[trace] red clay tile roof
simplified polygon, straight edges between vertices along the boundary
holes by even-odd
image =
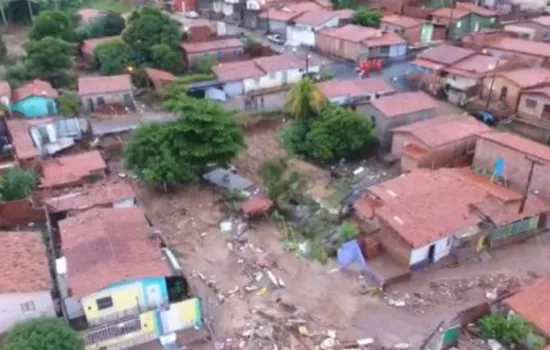
[[[120,208],[118,209],[92,209],[72,217],[67,218],[59,222],[59,228],[62,244],[62,251],[67,261],[67,273],[72,295],[76,297],[84,297],[118,281],[150,277],[170,275],[169,265],[162,259],[162,254],[157,240],[147,237],[150,230],[142,208]]]
[[[546,337],[550,336],[550,280],[541,279],[529,286],[524,287],[522,290],[504,301],[513,311],[517,313],[528,322],[534,325],[540,331],[544,333]]]
[[[96,18],[105,14],[105,12],[100,10],[88,8],[84,8],[86,9],[82,9],[77,12],[77,15],[82,23],[88,23],[95,18]]]
[[[423,25],[424,21],[423,20],[411,17],[398,15],[389,15],[391,16],[386,16],[381,19],[381,22],[390,24],[394,26],[397,26],[405,28],[411,28],[417,26]]]
[[[508,62],[504,60],[497,57],[486,55],[476,54],[466,58],[448,67],[444,68],[445,71],[452,74],[459,75],[476,78],[481,77],[495,69],[497,66],[501,66]]]
[[[504,77],[513,82],[517,84],[522,89],[534,87],[545,84],[550,84],[550,70],[543,68],[523,68],[510,71],[507,71],[499,73],[498,76]]]
[[[93,56],[95,52],[95,49],[100,45],[106,42],[121,40],[121,36],[108,36],[110,37],[106,37],[90,39],[84,40],[82,43],[82,53],[87,54],[85,55]]]
[[[480,16],[487,17],[493,17],[497,15],[498,14],[494,11],[478,6],[472,3],[462,2],[456,2],[456,7],[467,10]]]
[[[390,118],[396,117],[411,113],[438,108],[440,105],[434,98],[423,92],[417,91],[419,92],[404,92],[382,97],[377,99],[372,102],[372,105],[382,113],[383,113],[385,117]]]
[[[430,148],[436,148],[450,143],[459,141],[469,137],[476,136],[482,133],[491,131],[492,129],[483,123],[471,117],[466,117],[458,115],[451,115],[447,116],[437,117],[427,120],[422,121],[402,126],[392,130],[396,133],[406,133],[410,134]]]
[[[439,17],[445,20],[447,20],[452,17],[453,21],[454,20],[460,19],[469,15],[470,11],[465,9],[455,8],[442,8],[433,12],[432,15],[434,17]]]
[[[11,89],[10,84],[4,81],[0,81],[0,97],[6,96],[11,99],[12,91],[11,93]]]
[[[268,56],[262,57],[255,59],[256,64],[264,71],[268,73],[273,72],[280,71],[288,69],[303,68],[305,69],[305,57],[306,53],[291,53],[293,52],[280,55],[272,56]],[[324,63],[324,60],[315,54],[307,53],[309,56],[309,67],[312,67],[320,65]]]
[[[356,42],[360,42],[373,37],[379,37],[383,35],[382,31],[379,29],[363,27],[357,25],[349,24],[339,28],[329,28],[321,31],[319,34],[328,36],[347,41]]]
[[[499,50],[522,54],[526,54],[539,57],[550,58],[550,43],[541,42],[537,42],[533,41],[510,37],[502,37],[492,41],[490,41],[484,45],[484,47]]]
[[[335,11],[327,10],[321,9],[323,10],[309,11],[304,13],[293,19],[294,22],[308,25],[313,26],[320,26],[331,20],[335,18],[343,19],[350,18],[354,15],[352,10],[345,10]]]
[[[528,89],[522,92],[523,95],[534,94],[543,95],[550,98],[550,86],[543,86],[545,87],[541,87]]]
[[[246,201],[241,205],[240,210],[246,215],[255,215],[265,213],[270,210],[273,206],[273,202],[268,198],[264,195],[258,195]]]
[[[12,139],[12,144],[14,148],[15,156],[20,160],[24,160],[31,159],[39,155],[39,151],[36,147],[30,135],[30,128],[34,126],[45,125],[53,122],[55,120],[51,118],[40,118],[36,119],[6,119],[6,124]]]
[[[78,210],[86,210],[98,206],[111,205],[125,200],[134,199],[136,195],[131,186],[127,183],[123,181],[106,181],[99,182],[89,186],[75,190],[70,193],[55,197],[45,198],[43,201],[51,212],[55,213]]]
[[[66,185],[78,182],[95,172],[105,170],[107,166],[99,151],[90,151],[87,152],[50,159],[42,162],[42,176],[40,180],[41,186],[45,188]]]
[[[351,97],[377,93],[383,94],[384,93],[389,93],[396,92],[392,85],[387,82],[383,77],[373,77],[371,78],[356,80],[331,80],[319,83],[317,86],[324,95],[329,98],[344,96],[351,96]]]
[[[125,74],[123,75],[91,77],[82,77],[78,79],[78,91],[79,95],[93,95],[97,94],[99,95],[118,92],[128,92],[132,90],[132,85],[130,75]]]
[[[44,96],[52,98],[57,98],[58,94],[56,90],[52,87],[50,83],[45,81],[39,80],[35,80],[25,84],[15,90],[12,95],[12,102],[16,102],[24,99],[31,96]]]
[[[529,19],[528,21],[534,22],[543,26],[550,27],[550,16],[539,16],[541,17],[537,17]]]
[[[269,18],[270,21],[284,21],[284,22],[295,19],[298,16],[306,12],[313,11],[321,10],[324,8],[318,4],[314,2],[306,2],[289,5],[284,5],[280,7],[275,8],[273,7],[269,9],[262,11],[259,15],[259,17],[265,19]]]
[[[451,65],[463,60],[468,57],[472,56],[476,54],[475,50],[453,46],[451,45],[444,44],[431,48],[430,48],[420,53],[416,58],[429,61],[439,64],[444,65]]]
[[[368,38],[363,41],[363,43],[370,47],[387,46],[405,44],[407,43],[405,39],[393,32],[388,32],[376,37]]]
[[[170,84],[176,81],[177,77],[169,72],[157,69],[151,68],[145,68],[145,71],[149,79],[152,83],[156,90],[168,84]]]
[[[480,203],[473,203],[472,206],[480,212],[498,227],[501,227],[524,219],[533,217],[550,212],[550,205],[534,194],[530,194],[527,198],[522,212],[519,212],[521,200],[520,202],[519,198],[516,202],[503,205],[503,203],[496,200],[486,200]]]
[[[21,293],[43,291],[49,291],[51,287],[51,281],[47,257],[46,248],[39,232],[5,231],[0,231],[0,246],[2,249],[0,263],[0,293]]]
[[[244,46],[243,42],[236,38],[222,38],[224,39],[210,40],[212,41],[190,42],[182,42],[180,45],[183,50],[187,53],[205,53],[222,50],[228,50],[234,48],[243,48]]]
[[[534,141],[506,132],[492,132],[482,134],[480,137],[482,141],[487,140],[515,150],[527,155],[537,158],[550,163],[550,147]]]
[[[212,68],[212,70],[217,79],[222,82],[226,82],[242,80],[246,78],[258,77],[266,75],[266,72],[256,65],[255,60],[248,60],[244,61],[226,63],[222,63]]]

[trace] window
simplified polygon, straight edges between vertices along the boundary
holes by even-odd
[[[224,52],[220,51],[219,53],[218,51],[218,55],[219,59],[222,59],[224,56]]]
[[[527,108],[533,109],[536,108],[537,104],[537,102],[538,101],[534,100],[527,98],[525,102],[526,109]]]
[[[234,57],[238,56],[239,55],[239,51],[235,50],[232,52],[232,53]]]
[[[30,302],[27,302],[20,304],[21,311],[24,313],[27,313],[35,311],[35,305],[33,301],[28,301]]]
[[[96,301],[98,309],[99,310],[101,310],[109,308],[113,306],[113,301],[111,296],[107,296],[109,297],[105,297],[97,299]]]
[[[105,103],[105,101],[103,97],[98,97],[97,100],[97,105],[99,106],[103,106]]]
[[[457,21],[456,26],[456,28],[461,28],[462,24],[462,21]]]
[[[388,46],[381,46],[380,49],[380,54],[383,55],[389,55],[390,49],[390,47]]]

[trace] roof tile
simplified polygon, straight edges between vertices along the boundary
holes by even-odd
[[[244,48],[244,43],[237,38],[224,38],[222,39],[212,40],[208,41],[192,42],[182,42],[180,45],[183,50],[187,53],[205,53],[213,51],[228,50],[234,48]]]
[[[331,80],[319,83],[317,86],[326,97],[330,98],[342,96],[349,96],[351,97],[360,96],[377,93],[391,93],[396,91],[391,84],[381,77],[373,77],[371,78],[356,80]]]
[[[95,172],[104,171],[107,166],[99,151],[90,151],[87,152],[50,159],[42,162],[42,176],[40,182],[43,188],[54,187],[72,184],[79,182]]]
[[[528,322],[536,326],[540,331],[544,332],[546,336],[550,336],[550,281],[548,280],[541,279],[529,286],[523,288],[523,290],[517,293],[505,301],[513,311],[519,314]]]
[[[381,19],[381,22],[390,24],[394,26],[397,26],[405,28],[410,28],[422,25],[425,24],[423,20],[411,17],[398,15],[389,15],[391,16],[386,16]]]
[[[12,102],[16,102],[24,99],[31,96],[44,96],[52,98],[58,98],[58,92],[53,88],[49,82],[43,81],[38,79],[31,82],[29,82],[14,90],[12,97]]]
[[[82,43],[82,52],[86,54],[86,55],[93,56],[95,53],[95,49],[100,45],[107,42],[121,40],[121,36],[110,36],[108,37],[96,38],[84,40]]]
[[[506,147],[510,148],[530,156],[538,158],[544,161],[550,162],[550,147],[517,135],[505,132],[492,132],[488,133],[481,134],[481,139],[491,141]]]
[[[91,77],[80,77],[78,80],[78,92],[80,96],[84,95],[105,94],[119,92],[128,92],[132,90],[132,84],[130,76],[131,75],[126,74],[122,75],[107,76]]]
[[[377,99],[372,102],[372,105],[388,118],[396,117],[416,112],[439,108],[440,104],[430,96],[423,92],[417,91],[419,92],[404,92],[382,97]]]

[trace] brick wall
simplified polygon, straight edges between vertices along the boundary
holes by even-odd
[[[520,94],[521,90],[519,86],[513,82],[503,77],[498,76],[494,78],[494,83],[492,77],[488,77],[484,79],[483,83],[482,94],[483,99],[487,99],[489,95],[489,90],[492,84],[492,92],[490,96],[492,101],[500,99],[504,100],[511,111],[516,111],[519,103]],[[501,98],[503,89],[507,89],[505,97]]]
[[[377,234],[377,237],[383,249],[397,262],[409,268],[410,261],[410,257],[412,248],[390,227],[386,223],[379,219],[380,226],[380,230]]]
[[[22,199],[24,200],[12,201],[0,204],[0,228],[13,228],[14,226],[23,225],[32,222],[46,222],[46,211],[42,208],[33,207],[32,202],[27,199]]]
[[[367,48],[363,44],[351,42],[335,38],[325,35],[321,33],[317,33],[315,37],[315,42],[317,50],[329,55],[350,60],[355,62],[362,56],[368,52]]]

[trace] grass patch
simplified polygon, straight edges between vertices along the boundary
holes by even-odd
[[[121,13],[131,12],[133,10],[133,6],[129,3],[126,3],[125,0],[89,0],[84,2],[84,7],[96,9],[106,11],[111,11]]]

